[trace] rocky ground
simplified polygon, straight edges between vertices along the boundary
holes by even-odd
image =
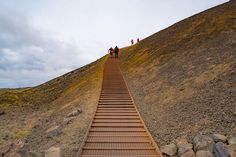
[[[163,153],[168,155],[167,148],[172,152],[169,156],[198,156],[211,157],[212,153],[227,147],[228,150],[235,150],[234,142],[236,131],[236,2],[232,1],[180,22],[145,39],[136,45],[122,49],[122,54],[120,58],[120,64],[136,104],[147,126]],[[0,157],[47,157],[63,155],[67,157],[75,156],[84,137],[96,107],[101,87],[103,66],[106,58],[102,58],[98,61],[36,87],[21,89],[0,89]],[[221,134],[221,141],[217,141],[212,135]],[[222,135],[227,138],[222,140]]]
[[[205,134],[219,133],[228,136],[236,133],[236,35],[236,2],[230,2],[217,7],[180,22],[143,40],[142,42],[130,47],[123,49],[120,63],[129,87],[142,117],[158,145],[165,145],[180,137],[184,137],[193,142],[193,137],[200,133]]]
[[[236,135],[227,137],[223,135],[219,134],[212,134],[208,136],[199,134],[194,137],[192,143],[187,141],[185,138],[180,138],[175,140],[174,142],[164,146],[160,147],[160,150],[165,157],[177,157],[175,156],[182,157],[227,157],[225,156],[230,157],[228,156],[235,157],[236,155]]]
[[[53,153],[58,153],[67,157],[75,157],[84,138],[95,111],[100,92],[102,80],[103,64],[106,59],[102,57],[102,59],[83,68],[74,71],[57,78],[37,87],[24,89],[14,89],[16,90],[6,89],[0,90],[0,105],[1,109],[0,120],[0,157],[51,157]]]

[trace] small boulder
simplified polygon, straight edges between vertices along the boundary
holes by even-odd
[[[82,111],[80,108],[78,108],[74,110],[67,115],[67,117],[74,117],[80,114]]]
[[[62,157],[61,149],[58,147],[53,147],[49,148],[49,149],[45,151],[45,156],[43,157]]]
[[[222,142],[219,142],[215,144],[214,147],[214,153],[216,157],[230,157],[230,154],[228,150],[227,150]]]
[[[195,157],[195,154],[193,150],[187,150],[187,151],[180,155],[177,156],[179,157]]]
[[[196,157],[213,157],[213,154],[208,151],[202,150],[200,150],[196,152]]]
[[[234,110],[233,115],[236,116],[236,111],[235,112]]]
[[[228,141],[229,144],[231,145],[236,144],[236,134],[232,136],[231,136]]]
[[[5,111],[1,109],[0,110],[0,116],[5,114]]]
[[[189,142],[185,139],[180,139],[182,140],[177,141],[178,151],[178,156],[180,156],[185,155],[183,156],[194,154],[193,152],[192,154],[192,150],[193,146],[191,143],[187,143]]]
[[[176,145],[172,143],[172,144],[167,145],[160,147],[160,151],[164,154],[169,156],[173,156],[176,155],[177,151],[177,146]]]
[[[211,152],[209,153],[213,153],[213,150],[214,142],[212,138],[208,136],[204,135],[198,135],[196,136],[195,136],[193,140],[194,150],[196,152],[200,150],[205,150]]]
[[[212,137],[215,142],[224,142],[224,144],[227,140],[227,137],[223,135],[219,134],[212,134]]]
[[[62,131],[60,127],[58,126],[54,126],[52,127],[47,130],[46,129],[46,134],[47,138],[52,138],[56,136],[60,136],[58,135],[62,134]]]
[[[63,124],[66,125],[72,123],[72,122],[74,118],[72,117],[65,117],[63,121]]]

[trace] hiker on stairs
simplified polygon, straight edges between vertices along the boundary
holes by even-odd
[[[120,49],[116,46],[114,49],[115,53],[115,58],[118,58],[119,50]]]
[[[111,47],[108,51],[109,54],[110,52],[110,57],[112,58],[113,57],[114,49]]]

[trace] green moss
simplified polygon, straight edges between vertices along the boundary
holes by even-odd
[[[97,84],[99,80],[102,80],[104,64],[108,57],[109,56],[106,56],[102,58],[100,62],[92,67],[88,72],[84,74],[84,76],[79,79],[80,80],[75,81],[66,89],[63,92],[60,96],[60,98],[64,98],[70,95],[72,95],[70,94],[78,89],[83,89],[83,87],[85,87],[89,85]]]
[[[26,137],[30,135],[31,134],[31,130],[24,130],[20,131],[16,133],[14,138],[17,139],[21,139]]]

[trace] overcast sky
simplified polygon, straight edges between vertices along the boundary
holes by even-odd
[[[131,39],[142,39],[171,25],[185,18],[207,9],[225,2],[227,0],[205,0],[201,1],[197,0],[36,0],[0,0],[0,88],[17,87],[26,87],[38,85],[72,70],[82,66],[91,62],[106,54],[109,47],[117,45],[121,47],[129,45]]]

